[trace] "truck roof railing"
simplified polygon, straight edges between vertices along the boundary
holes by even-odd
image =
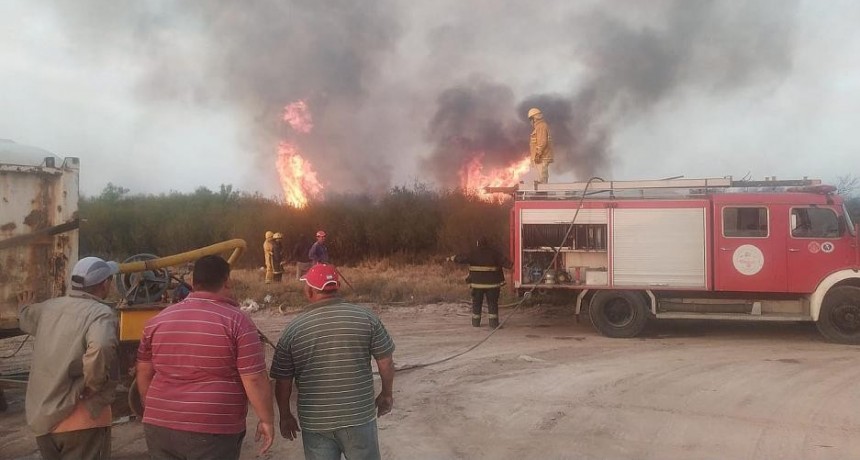
[[[638,192],[641,197],[647,192],[657,193],[661,191],[672,192],[684,191],[692,195],[700,195],[708,193],[754,191],[758,192],[775,191],[803,191],[796,188],[819,186],[822,182],[818,179],[778,180],[753,181],[747,180],[734,181],[731,177],[714,178],[688,179],[681,178],[654,180],[624,181],[592,181],[590,185],[585,182],[535,184],[526,181],[511,187],[485,187],[486,192],[512,194],[522,199],[538,198],[545,199],[549,196],[562,197],[581,196],[584,191],[587,195],[619,192],[623,197]]]

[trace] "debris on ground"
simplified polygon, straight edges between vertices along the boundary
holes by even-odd
[[[256,301],[250,298],[245,298],[240,304],[240,308],[242,311],[250,313],[259,311],[262,307]]]

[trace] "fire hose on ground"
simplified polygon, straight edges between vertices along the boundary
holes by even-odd
[[[462,351],[441,359],[426,363],[407,365],[396,369],[396,371],[404,371],[417,369],[443,363],[461,356],[475,349],[484,343],[493,335],[506,324],[511,317],[517,313],[527,299],[531,297],[539,285],[535,284],[529,290],[525,292],[520,300],[507,306],[513,306],[513,310],[506,315],[497,327],[491,330],[489,334],[479,341],[468,348]],[[585,187],[573,217],[561,242],[557,245],[552,259],[542,272],[545,272],[554,266],[560,253],[561,248],[573,230],[578,215],[591,184],[595,180],[603,182],[604,180],[598,177],[592,177],[588,181]]]
[[[438,360],[431,362],[407,365],[394,369],[399,372],[417,369],[443,363],[464,355],[477,348],[484,343],[508,322],[510,318],[518,312],[526,300],[530,298],[538,287],[536,283],[529,290],[524,293],[522,298],[518,301],[510,304],[506,304],[501,307],[513,307],[513,310],[506,315],[497,327],[492,329],[484,338],[462,351]],[[555,265],[564,242],[568,239],[573,229],[580,210],[587,195],[588,190],[594,180],[602,182],[605,180],[596,176],[589,179],[582,193],[579,203],[562,240],[556,247],[552,259],[543,271],[544,273]],[[258,330],[260,336],[262,341],[272,347],[273,351],[277,346],[269,340],[262,332]]]

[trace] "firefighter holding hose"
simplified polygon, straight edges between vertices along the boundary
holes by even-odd
[[[481,321],[483,298],[487,298],[489,326],[494,329],[499,327],[498,305],[501,286],[505,284],[503,268],[511,268],[512,263],[505,255],[490,245],[486,237],[482,237],[477,240],[476,248],[466,254],[448,257],[447,260],[462,264],[469,264],[469,274],[466,280],[470,285],[472,300],[472,318],[471,323],[473,327],[480,327]]]

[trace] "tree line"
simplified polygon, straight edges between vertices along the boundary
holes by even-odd
[[[489,203],[458,191],[438,191],[421,184],[405,187],[395,187],[383,196],[353,195],[334,195],[299,210],[272,198],[235,191],[228,184],[215,191],[202,187],[191,193],[174,192],[156,195],[132,195],[124,188],[109,183],[99,196],[83,197],[78,205],[81,218],[80,255],[95,255],[121,261],[135,254],[148,253],[164,256],[183,252],[234,238],[243,238],[248,244],[248,250],[239,263],[243,266],[263,265],[262,246],[266,230],[284,233],[284,245],[288,252],[300,243],[311,244],[318,229],[326,230],[330,255],[337,264],[352,263],[368,259],[392,258],[403,262],[418,263],[468,249],[481,236],[487,236],[501,248],[507,248],[510,202]]]
[[[458,191],[438,191],[421,184],[405,187],[395,187],[383,196],[351,195],[335,195],[302,209],[292,208],[272,198],[234,191],[228,184],[215,191],[202,187],[191,193],[174,192],[156,195],[132,195],[124,188],[109,183],[99,196],[83,197],[79,205],[82,221],[80,235],[80,254],[101,256],[120,261],[135,254],[148,253],[164,256],[183,252],[234,238],[243,238],[248,244],[248,251],[239,262],[241,266],[259,266],[264,263],[261,248],[266,230],[284,233],[284,245],[288,252],[299,243],[311,244],[316,230],[323,229],[329,234],[327,245],[336,264],[355,263],[362,260],[387,258],[406,263],[418,263],[469,249],[480,236],[486,236],[503,251],[508,247],[510,202],[489,203]],[[860,196],[853,194],[846,197],[846,206],[855,223],[860,221]],[[856,186],[843,192],[855,193]]]

